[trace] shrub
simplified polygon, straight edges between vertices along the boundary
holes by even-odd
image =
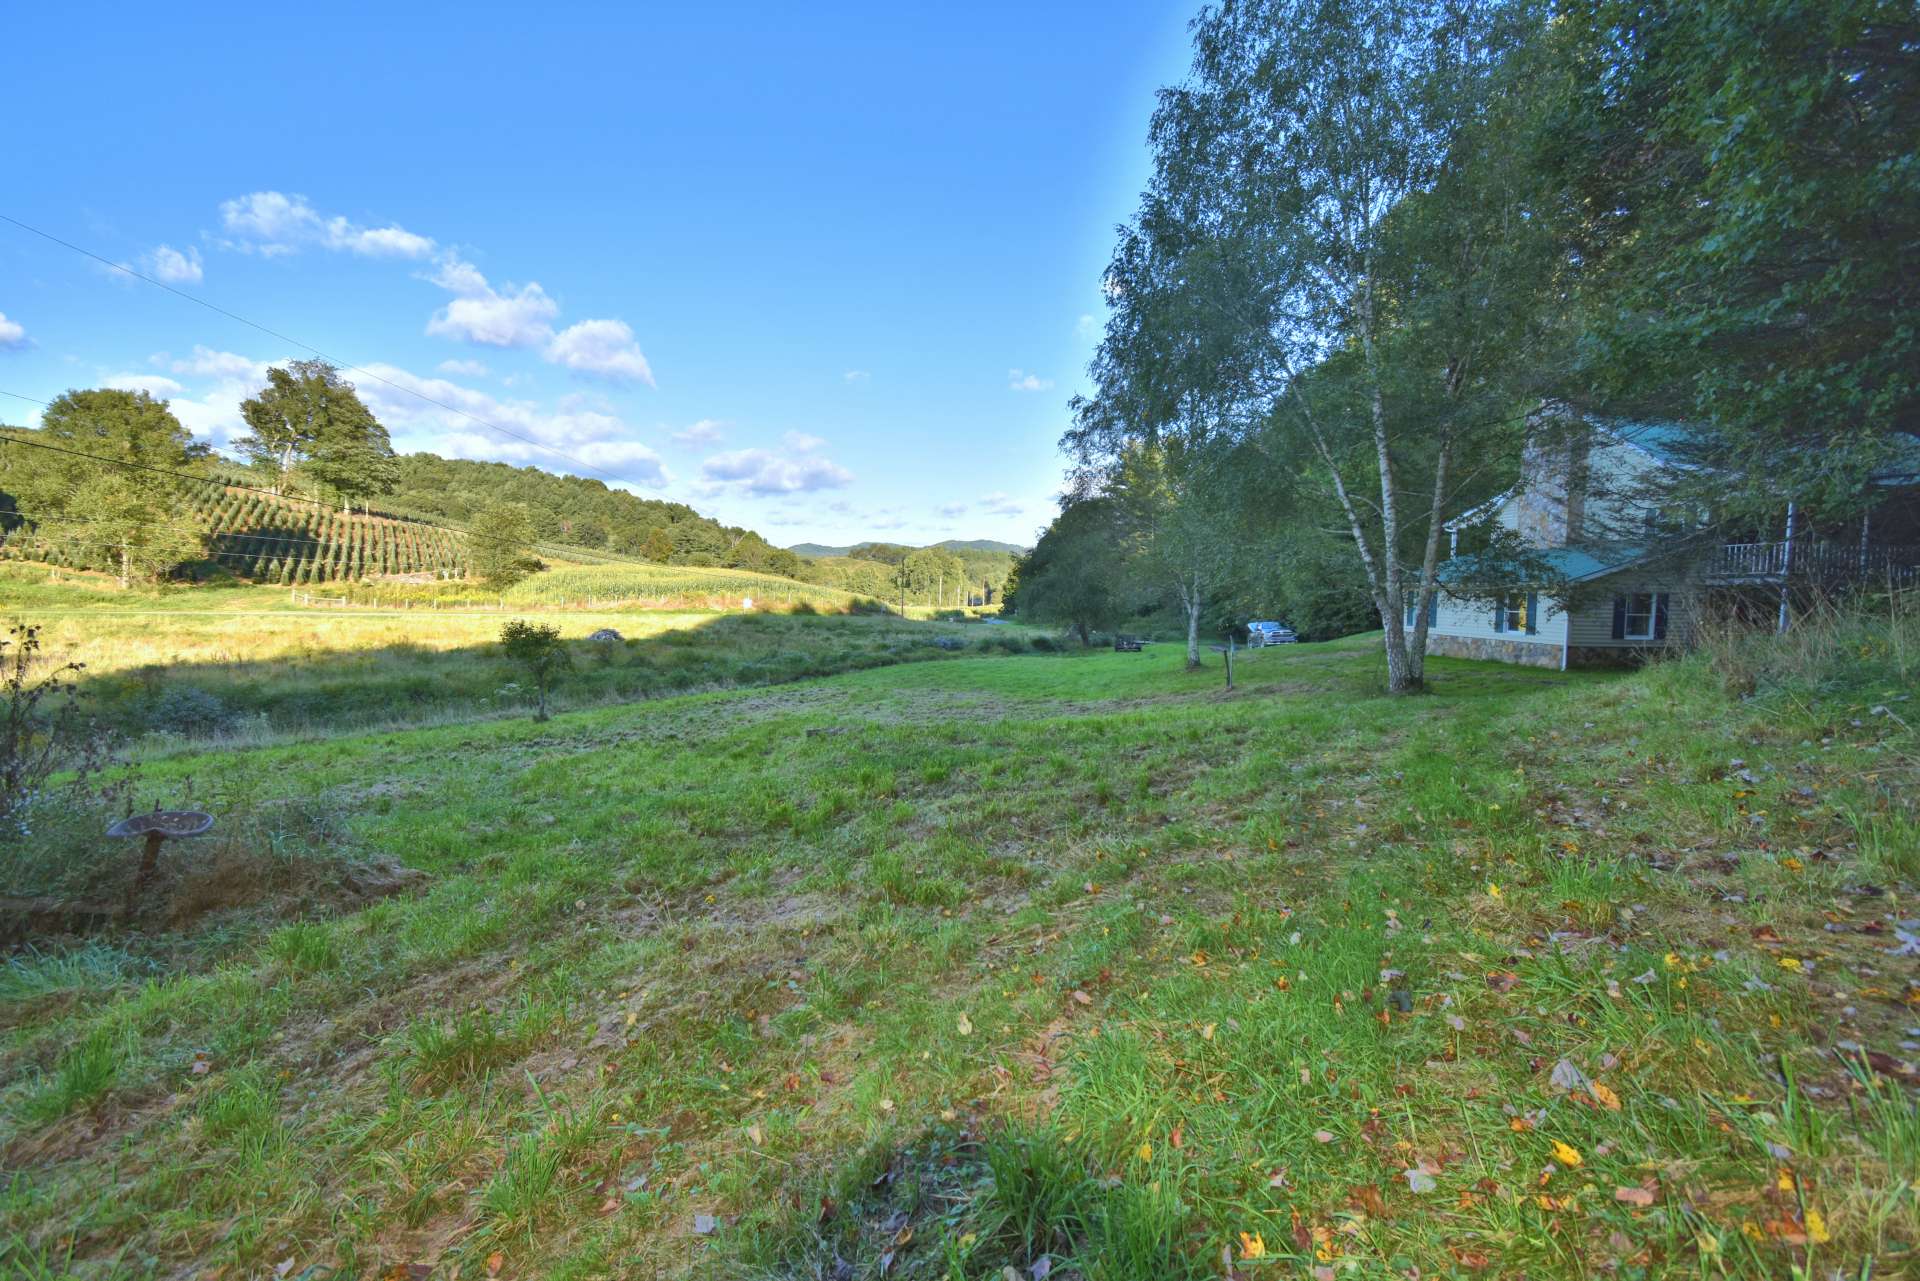
[[[72,678],[83,669],[80,663],[67,663],[36,677],[39,628],[16,622],[0,642],[0,822],[5,822],[42,791],[48,777],[78,751],[83,774],[93,762],[86,746],[89,737],[80,720]]]
[[[155,701],[146,718],[149,728],[160,732],[182,736],[207,736],[228,727],[235,718],[234,712],[217,696],[198,687],[187,685],[174,685],[165,689]]]
[[[1773,696],[1804,704],[1839,695],[1873,696],[1885,690],[1909,689],[1920,674],[1920,591],[1897,590],[1860,596],[1840,604],[1819,606],[1795,618],[1787,632],[1780,634],[1737,617],[1703,620],[1693,638],[1727,693],[1740,697]]]
[[[1060,651],[1060,644],[1051,636],[1040,634],[1032,637],[1029,643],[1032,651],[1042,653],[1055,653]]]
[[[568,664],[569,658],[561,640],[558,627],[550,624],[529,623],[524,620],[512,620],[503,626],[501,633],[501,646],[507,658],[526,672],[534,684],[536,692],[536,721],[548,720],[548,693],[553,674]]]

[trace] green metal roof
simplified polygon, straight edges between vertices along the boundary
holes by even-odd
[[[1645,559],[1649,552],[1646,547],[1629,547],[1598,549],[1563,547],[1539,549],[1533,556],[1552,579],[1572,583],[1596,579],[1629,567]],[[1470,553],[1449,560],[1440,566],[1438,576],[1443,584],[1469,578],[1492,579],[1506,578],[1519,583],[1533,576],[1532,567],[1509,559],[1490,559]]]

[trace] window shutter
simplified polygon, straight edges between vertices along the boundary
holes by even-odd
[[[1496,600],[1494,610],[1493,631],[1501,634],[1505,629],[1506,605],[1506,598],[1502,596]]]
[[[1525,630],[1529,635],[1537,634],[1538,622],[1538,600],[1537,593],[1529,593],[1526,598],[1525,621]]]
[[[1614,598],[1611,637],[1616,640],[1625,639],[1627,600],[1624,595],[1618,595]]]
[[[1439,598],[1437,589],[1429,599],[1427,623],[1430,629],[1437,627]]]
[[[1658,593],[1654,600],[1655,612],[1653,633],[1655,639],[1665,639],[1667,634],[1669,593]]]

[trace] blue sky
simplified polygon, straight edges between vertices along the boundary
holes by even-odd
[[[11,11],[0,211],[617,476],[786,542],[991,537],[1028,543],[1050,516],[1063,465],[1055,446],[1098,333],[1101,269],[1149,171],[1144,137],[1156,88],[1184,74],[1187,6],[1107,0],[1043,5],[330,6],[322,13],[235,6],[24,6]],[[307,353],[0,222],[0,388],[45,400],[70,387],[112,383],[153,389],[199,434],[222,444],[265,365]],[[362,375],[352,375],[402,448],[584,470]],[[33,422],[35,406],[0,398],[0,421]]]

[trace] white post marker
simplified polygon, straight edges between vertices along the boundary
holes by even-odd
[[[753,607],[753,599],[750,597],[743,597],[742,608],[750,611]]]

